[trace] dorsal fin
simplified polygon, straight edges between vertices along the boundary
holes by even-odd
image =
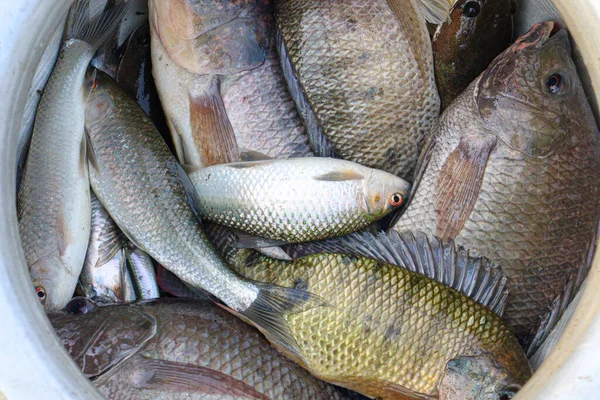
[[[388,233],[382,232],[375,234],[367,232],[355,233],[345,236],[321,241],[284,246],[284,250],[294,259],[313,253],[340,253],[369,258],[401,267],[426,276],[452,288],[466,295],[501,316],[503,311],[508,293],[506,286],[507,278],[497,265],[483,257],[472,257],[468,250],[451,242],[444,244],[437,238],[428,239],[427,235],[421,232],[404,232],[400,234],[393,229]]]

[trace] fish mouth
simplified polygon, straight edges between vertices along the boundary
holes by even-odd
[[[567,29],[558,21],[548,21],[536,24],[527,33],[522,36],[513,44],[513,48],[516,52],[530,47],[534,47],[538,48],[550,42],[563,40],[568,38]]]

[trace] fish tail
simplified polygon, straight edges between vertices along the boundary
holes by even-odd
[[[90,0],[76,0],[76,2],[72,5],[68,21],[66,39],[76,39],[84,41],[90,44],[95,51],[117,27],[119,23],[127,11],[129,2],[111,8],[104,11],[94,18],[91,18],[90,5]]]
[[[327,306],[327,302],[320,297],[300,289],[289,288],[254,282],[259,289],[258,296],[247,310],[237,313],[242,319],[247,320],[259,329],[271,343],[296,361],[301,363],[304,358],[300,348],[284,317],[285,314],[294,314],[303,312],[313,308]]]

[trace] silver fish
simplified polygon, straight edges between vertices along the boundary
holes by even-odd
[[[242,314],[261,328],[274,333],[282,345],[296,351],[297,347],[281,314],[322,305],[320,299],[302,290],[282,288],[258,283],[243,279],[231,271],[215,252],[201,228],[195,209],[197,201],[191,182],[143,110],[129,97],[105,74],[99,72],[86,109],[86,127],[92,143],[94,157],[90,162],[90,182],[96,194],[120,228],[133,243],[192,287],[206,290],[224,302],[226,306]]]
[[[134,284],[136,295],[138,299],[154,299],[160,297],[159,289],[158,287],[154,262],[150,256],[142,250],[131,245],[126,251],[129,268]]]
[[[93,20],[89,19],[89,0],[80,0],[73,6],[67,30],[67,40],[62,46],[57,63],[50,77],[37,111],[31,144],[21,187],[18,196],[18,213],[20,234],[26,259],[37,295],[49,311],[63,308],[72,296],[83,265],[89,237],[91,212],[84,129],[85,103],[91,82],[83,83],[88,65],[96,49],[118,23],[126,7],[112,8]]]

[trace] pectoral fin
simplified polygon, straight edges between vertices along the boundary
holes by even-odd
[[[466,136],[462,138],[454,151],[449,155],[441,169],[437,184],[435,204],[437,215],[437,224],[436,235],[444,241],[452,240],[459,234],[470,215],[478,198],[488,158],[496,143],[496,139]]]
[[[255,388],[244,382],[222,372],[206,367],[172,361],[147,359],[137,355],[133,361],[136,374],[131,374],[134,378],[132,384],[135,388],[143,390],[154,390],[195,393],[210,396],[220,395],[226,397],[244,399],[271,400]]]
[[[208,166],[220,164],[236,162],[240,161],[239,151],[233,128],[228,118],[220,92],[218,79],[214,77],[206,92],[201,95],[195,96],[190,95],[190,123],[195,144],[199,152],[203,166]]]

